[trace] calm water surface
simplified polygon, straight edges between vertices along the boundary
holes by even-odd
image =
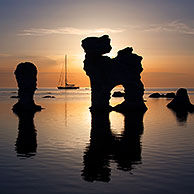
[[[177,115],[166,107],[170,99],[154,99],[148,98],[148,95],[154,91],[158,91],[162,90],[162,94],[176,89],[150,88],[146,90],[145,94],[146,104],[149,110],[143,115],[123,115],[112,111],[109,115],[93,115],[89,112],[90,100],[90,90],[85,88],[74,91],[61,91],[51,88],[39,89],[36,93],[35,100],[37,104],[41,104],[45,109],[32,115],[18,116],[13,113],[11,109],[13,105],[17,100],[9,97],[16,95],[16,89],[5,89],[0,89],[0,194],[17,194],[45,193],[50,194],[61,193],[65,193],[69,194],[74,193],[116,193],[137,193],[150,194],[161,193],[192,194],[194,190],[194,114]],[[111,99],[111,104],[114,105],[122,101],[122,98]],[[194,104],[194,90],[189,90],[190,99]],[[42,97],[46,95],[53,95],[57,98],[47,99]]]

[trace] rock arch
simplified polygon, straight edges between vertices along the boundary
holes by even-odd
[[[143,83],[141,81],[141,77],[140,75],[143,70],[141,62],[142,61],[142,57],[136,54],[132,53],[133,49],[129,47],[119,51],[117,56],[112,59],[107,56],[104,56],[104,54],[109,53],[112,48],[110,44],[110,40],[108,35],[105,35],[101,37],[88,37],[82,41],[82,46],[86,54],[84,62],[84,69],[86,73],[90,79],[90,83],[92,92],[91,97],[91,110],[109,110],[107,111],[115,110],[119,112],[137,111],[141,111],[146,112],[147,108],[143,101],[144,87]],[[111,90],[118,85],[122,85],[125,90],[125,98],[124,102],[120,104],[115,107],[111,107],[109,104]]]

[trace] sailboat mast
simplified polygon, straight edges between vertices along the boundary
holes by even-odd
[[[65,67],[64,63],[63,63],[60,75],[58,83],[58,86],[63,86],[64,82],[64,65]]]
[[[57,88],[60,89],[79,89],[79,87],[77,87],[73,84],[68,84],[67,77],[67,55],[65,55],[64,62],[62,68],[61,75],[60,73],[59,83]],[[64,77],[65,79],[65,87],[64,84]]]
[[[67,55],[65,55],[65,86],[68,85],[67,82]]]

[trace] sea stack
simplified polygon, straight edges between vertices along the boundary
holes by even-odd
[[[24,62],[17,65],[17,67],[14,73],[15,75],[18,86],[18,102],[13,106],[13,110],[14,112],[29,111],[39,111],[42,109],[40,105],[36,105],[33,98],[34,97],[34,93],[37,88],[36,89],[37,83],[37,70],[36,66],[32,63],[28,62]]]
[[[178,112],[183,111],[194,112],[194,105],[192,104],[191,104],[187,91],[188,90],[184,88],[180,88],[176,93],[176,95],[172,101],[167,105],[167,107],[175,111],[180,111]]]
[[[134,50],[130,47],[128,47],[119,51],[117,57],[113,58],[108,57],[103,55],[110,52],[112,48],[110,44],[110,39],[108,35],[105,35],[101,37],[89,37],[83,40],[82,41],[82,46],[86,54],[84,62],[84,69],[87,75],[89,76],[92,93],[91,94],[91,110],[106,110],[110,111],[113,110],[124,113],[133,111],[138,112],[145,112],[147,109],[143,99],[144,91],[144,86],[141,81],[141,77],[140,75],[143,70],[141,62],[143,58],[131,52]],[[124,102],[120,104],[115,107],[112,107],[108,104],[111,97],[111,90],[118,85],[122,85],[125,90]]]
[[[82,46],[86,54],[85,56],[84,65],[84,69],[86,73],[89,77],[90,78],[91,92],[91,105],[90,109],[91,111],[95,110],[105,110],[110,111],[111,109],[110,104],[109,106],[110,94],[112,88],[111,77],[110,73],[112,69],[111,59],[107,56],[102,55],[110,52],[112,48],[110,44],[110,40],[108,35],[105,35],[101,37],[89,37],[83,40],[82,41]]]
[[[128,47],[119,51],[118,50],[118,54],[113,60],[114,70],[114,74],[113,79],[117,80],[117,83],[122,85],[124,88],[125,95],[124,97],[125,101],[118,105],[113,108],[116,111],[125,113],[126,112],[145,112],[147,109],[143,99],[144,91],[144,86],[141,80],[141,76],[140,75],[143,70],[141,62],[143,58],[143,57],[140,56],[134,53],[133,54],[133,49],[132,47]]]

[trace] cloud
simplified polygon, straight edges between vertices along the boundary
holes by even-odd
[[[9,57],[10,55],[9,54],[1,53],[0,52],[0,57]]]
[[[110,33],[120,33],[124,31],[123,29],[112,29],[108,28],[90,29],[83,29],[68,27],[64,27],[66,28],[47,29],[49,28],[34,28],[26,29],[20,32],[18,35],[23,36],[37,36],[50,35],[55,34],[72,35],[89,35],[93,34]]]
[[[178,21],[173,21],[168,23],[162,24],[154,24],[143,26],[133,27],[136,29],[142,30],[145,31],[149,31],[162,32],[166,31],[167,32],[176,32],[184,34],[193,35],[194,35],[194,27],[188,25],[182,22]]]

